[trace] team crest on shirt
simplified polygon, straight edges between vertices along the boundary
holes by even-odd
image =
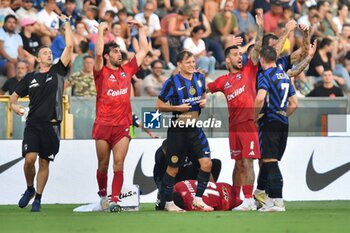
[[[237,80],[241,79],[242,75],[243,74],[237,74],[236,77]]]
[[[126,78],[126,73],[125,72],[121,72],[121,76],[122,78]]]
[[[112,73],[109,77],[109,80],[113,82],[116,82],[117,81],[114,75]]]

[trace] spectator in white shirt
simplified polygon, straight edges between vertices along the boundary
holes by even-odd
[[[200,25],[193,28],[190,38],[185,39],[183,47],[187,50],[193,53],[196,59],[197,67],[198,69],[206,74],[211,74],[215,72],[215,65],[216,59],[212,56],[208,56],[206,50],[205,44],[203,40],[202,39],[203,34],[205,31],[204,25]]]

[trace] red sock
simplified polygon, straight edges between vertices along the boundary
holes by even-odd
[[[114,172],[114,175],[112,183],[112,196],[111,201],[117,203],[119,198],[123,184],[123,171],[118,171]]]
[[[235,203],[237,203],[241,202],[240,196],[241,186],[235,186],[234,184],[233,188],[233,192],[235,196]]]
[[[243,193],[246,199],[247,198],[252,198],[253,196],[253,185],[243,185],[242,190],[243,188]]]
[[[97,170],[96,176],[99,188],[99,195],[105,197],[103,196],[107,196],[107,172],[105,173],[103,173]]]

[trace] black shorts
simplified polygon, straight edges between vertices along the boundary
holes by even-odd
[[[53,125],[48,122],[42,122],[40,123],[27,123],[24,132],[24,136],[22,144],[22,155],[24,158],[26,154],[30,152],[34,152],[38,153],[39,157],[49,161],[53,161],[55,157],[59,150],[60,141],[59,132],[59,125]]]
[[[209,146],[208,141],[202,129],[195,127],[182,128],[178,127],[172,127],[168,129],[167,136],[167,142],[168,146],[166,162],[168,166],[175,167],[179,167],[179,165],[183,163],[186,156],[191,157],[190,160],[195,159],[210,158],[210,150]]]
[[[260,125],[259,133],[259,137],[261,154],[261,158],[264,159],[271,158],[276,159],[280,161],[284,153],[286,147],[288,135],[288,125],[285,124],[277,120],[273,120],[275,121],[268,122],[264,122],[264,123]]]

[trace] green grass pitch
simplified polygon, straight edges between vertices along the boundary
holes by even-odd
[[[196,233],[204,233],[208,232],[215,233],[227,232],[234,233],[242,232],[249,233],[259,233],[263,232],[270,233],[339,233],[345,233],[350,232],[350,201],[317,201],[313,202],[286,202],[287,211],[282,213],[236,212],[229,211],[223,212],[218,211],[209,213],[200,212],[170,213],[162,211],[154,211],[154,204],[141,204],[141,211],[135,212],[107,213],[73,213],[72,210],[79,205],[43,205],[40,213],[30,213],[30,206],[24,209],[21,209],[14,205],[6,205],[0,206],[0,232],[5,233],[68,233],[73,232],[80,233],[107,233],[111,232],[124,233],[138,232],[149,233],[159,232],[170,233],[183,233],[187,232]]]

